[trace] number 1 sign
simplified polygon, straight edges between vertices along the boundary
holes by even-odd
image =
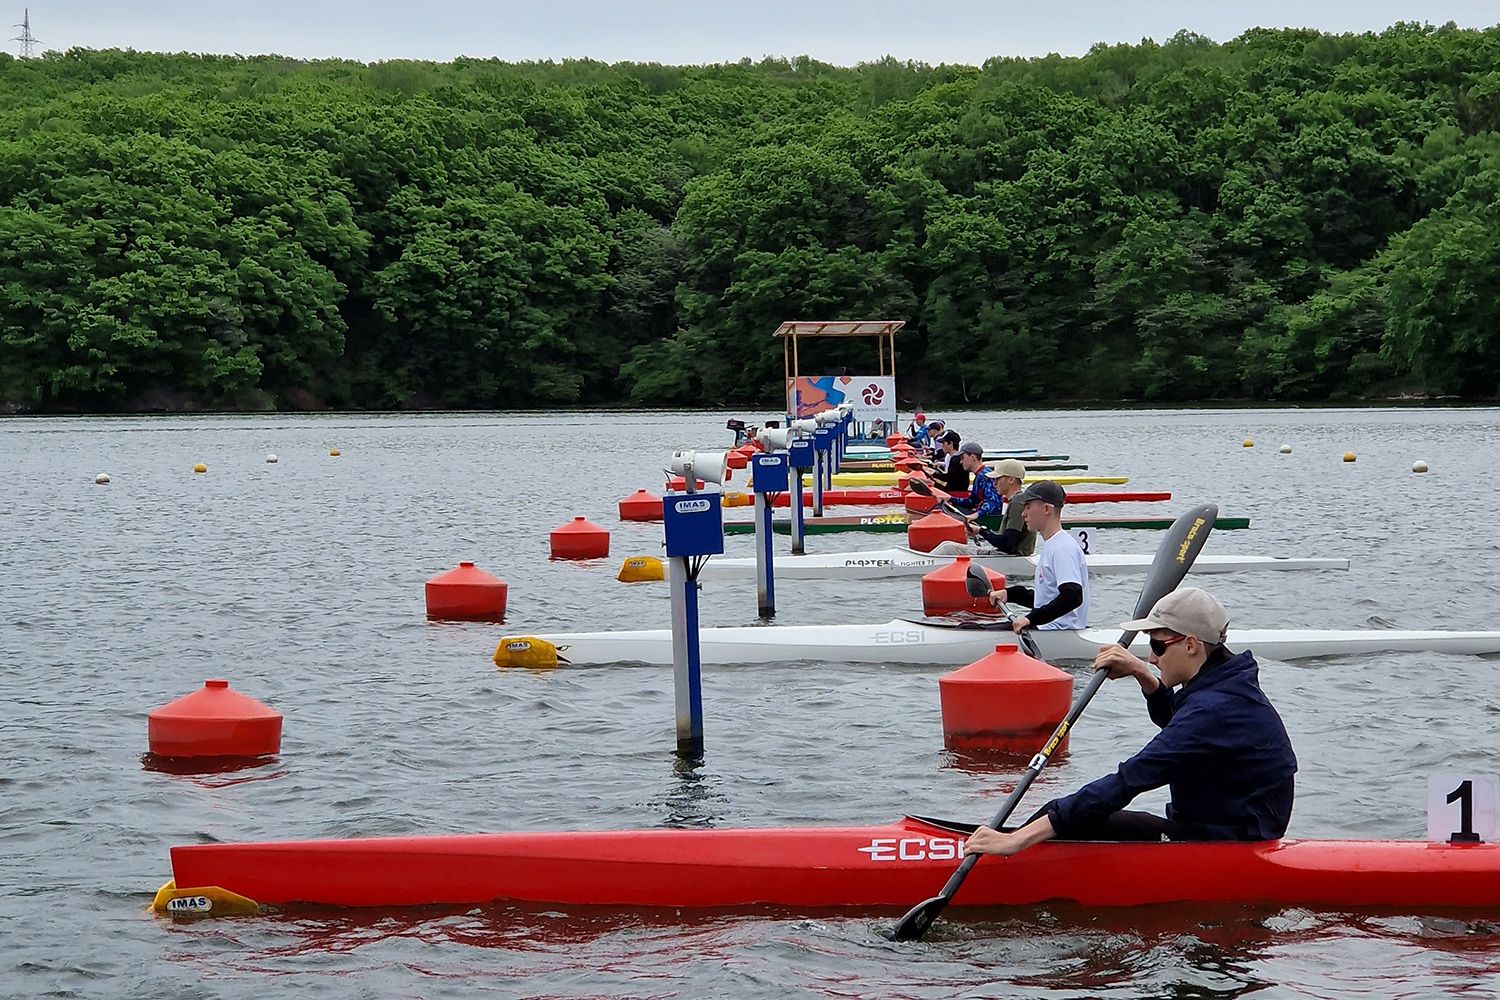
[[[1478,775],[1444,772],[1430,775],[1428,782],[1428,840],[1434,842],[1479,842],[1494,843],[1500,840],[1500,777],[1492,775]]]

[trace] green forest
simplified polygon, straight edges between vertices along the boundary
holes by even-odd
[[[884,60],[845,69],[804,58],[690,67],[651,64],[321,61],[73,50],[24,61],[0,55],[0,410],[28,413],[215,409],[494,408],[588,404],[776,406],[781,394],[782,347],[770,334],[783,319],[897,318],[901,397],[936,404],[1000,405],[1099,400],[1311,400],[1449,396],[1494,400],[1500,381],[1500,32],[1400,23],[1377,35],[1258,29],[1224,44],[1184,32],[1163,43],[1098,46],[1084,57],[996,58],[977,68]],[[874,351],[829,341],[802,349],[801,368],[873,369]]]

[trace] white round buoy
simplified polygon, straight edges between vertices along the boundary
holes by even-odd
[[[94,481],[98,485],[108,485],[111,481],[111,477],[106,473],[100,472],[102,473],[97,474]]]
[[[1292,453],[1292,447],[1288,444],[1282,444],[1279,449],[1281,454],[1288,454]]]
[[[266,463],[270,464],[274,464],[278,462],[278,457],[274,454],[268,454],[265,459]]]
[[[1417,460],[1412,467],[1412,471],[1415,473],[1426,473],[1430,470],[1427,462],[1421,460]]]

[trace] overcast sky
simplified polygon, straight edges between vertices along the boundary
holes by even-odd
[[[1479,27],[1500,21],[1500,5],[1462,0],[1263,0],[1253,3],[1206,0],[1034,0],[1025,3],[964,0],[758,0],[749,3],[706,0],[536,0],[530,3],[470,0],[261,0],[226,2],[215,0],[38,0],[29,4],[32,32],[47,50],[80,47],[351,58],[366,61],[398,58],[448,60],[460,55],[526,60],[578,57],[685,64],[804,54],[845,66],[887,55],[920,61],[977,64],[994,55],[1082,54],[1095,42],[1135,42],[1148,36],[1162,41],[1184,27],[1223,42],[1252,27],[1308,26],[1335,32],[1378,30],[1400,20]],[[21,22],[25,0],[0,0],[5,25]],[[20,44],[12,41],[5,48],[16,55]]]

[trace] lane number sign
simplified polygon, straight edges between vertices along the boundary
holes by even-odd
[[[1500,776],[1444,772],[1431,774],[1428,780],[1428,840],[1432,842],[1477,842],[1494,843],[1500,840]]]

